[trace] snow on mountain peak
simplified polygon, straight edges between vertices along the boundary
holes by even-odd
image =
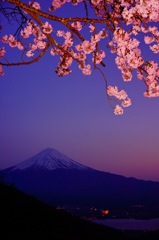
[[[87,169],[89,168],[73,160],[64,154],[55,149],[53,149],[47,148],[31,158],[20,163],[15,166],[14,166],[13,170],[23,170],[30,167],[37,167],[44,168],[49,170],[53,170],[58,168],[73,169]]]

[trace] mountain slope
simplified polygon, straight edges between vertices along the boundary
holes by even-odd
[[[78,208],[89,209],[93,207],[101,209],[109,209],[112,214],[121,214],[121,212],[129,212],[135,218],[134,211],[142,212],[142,217],[159,217],[159,183],[157,182],[139,180],[134,178],[127,178],[122,176],[95,170],[82,165],[76,162],[54,149],[46,149],[32,158],[12,167],[2,171],[0,173],[3,177],[3,181],[10,184],[13,184],[16,188],[21,190],[28,194],[32,195],[46,203],[55,206],[64,206],[67,210]],[[142,209],[138,209],[132,208],[134,206],[142,206]]]

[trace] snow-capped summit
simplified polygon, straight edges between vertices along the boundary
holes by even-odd
[[[87,169],[89,168],[73,160],[64,154],[55,149],[47,148],[36,155],[27,160],[24,161],[16,165],[11,169],[14,170],[23,170],[32,167],[45,168],[43,169],[53,170],[58,168],[71,169]]]

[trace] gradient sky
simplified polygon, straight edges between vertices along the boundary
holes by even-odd
[[[41,61],[30,66],[4,68],[5,75],[0,80],[0,169],[6,168],[29,158],[46,148],[55,148],[82,164],[104,171],[147,180],[155,180],[159,181],[159,129],[158,125],[159,117],[159,98],[153,99],[148,99],[142,96],[145,89],[144,84],[134,76],[132,82],[124,83],[118,70],[114,62],[114,55],[110,55],[108,51],[105,61],[107,67],[103,69],[109,82],[116,84],[127,91],[132,101],[132,106],[126,109],[124,116],[115,116],[108,103],[105,93],[105,84],[103,79],[99,72],[95,71],[91,76],[85,76],[80,72],[75,63],[72,75],[63,77],[59,77],[55,74],[55,70],[58,60],[47,54]],[[152,57],[149,52],[144,50],[144,55],[152,60],[158,60],[158,56]]]

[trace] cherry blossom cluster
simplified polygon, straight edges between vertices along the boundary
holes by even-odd
[[[136,69],[140,67],[144,62],[143,58],[141,56],[141,52],[139,48],[138,47],[139,45],[139,41],[135,38],[131,38],[129,33],[125,31],[122,28],[118,27],[114,32],[114,36],[112,41],[109,44],[112,53],[117,53],[116,61],[117,67],[121,70],[122,76],[124,81],[131,81],[132,79],[132,70],[133,68]]]
[[[78,62],[79,66],[79,68],[85,76],[86,75],[90,75],[91,73],[91,65],[86,63],[87,55],[91,54],[93,55],[92,60],[92,61],[96,66],[96,64],[100,64],[105,56],[105,52],[102,50],[96,50],[96,46],[99,41],[107,37],[107,34],[104,29],[93,35],[90,40],[85,40],[81,43],[76,45],[74,41],[73,40],[71,32],[67,31],[58,30],[55,36],[62,37],[64,40],[63,44],[61,44],[62,49],[67,51],[70,55],[71,56],[66,56],[66,55],[65,51],[60,50],[54,47],[50,50],[51,55],[55,56],[56,55],[60,55],[60,61],[56,70],[56,72],[59,76],[63,76],[71,73],[71,69],[68,69],[71,65],[74,59]],[[82,24],[77,21],[71,24],[72,27],[79,31],[82,29]],[[89,26],[90,32],[91,32],[93,28],[92,24]],[[74,48],[73,46],[74,43]]]
[[[138,74],[138,78],[144,81],[147,87],[147,89],[144,94],[145,97],[159,97],[159,84],[158,86],[159,78],[159,68],[158,63],[157,63],[153,61],[149,61],[145,63],[144,67],[139,70]]]
[[[1,39],[2,43],[7,43],[11,48],[15,48],[16,46],[19,50],[23,50],[23,46],[21,42],[16,40],[14,36],[10,34],[9,36],[7,35],[3,36]]]
[[[22,50],[25,48],[26,55],[27,57],[31,57],[33,56],[35,51],[39,49],[44,49],[46,46],[46,41],[47,37],[46,34],[48,34],[52,32],[53,30],[52,25],[47,22],[44,23],[41,28],[33,21],[28,21],[26,26],[20,33],[22,38],[23,37],[25,39],[31,38],[32,35],[33,37],[33,43],[28,44],[24,44],[24,41],[18,41],[13,35],[9,35],[9,36],[6,35],[1,38],[2,42],[5,43],[9,44],[9,46],[13,48],[16,47],[20,50]],[[22,42],[23,42],[23,46],[22,43]]]
[[[145,44],[153,44],[151,45],[150,46],[150,50],[155,53],[159,53],[159,32],[157,28],[158,27],[153,26],[155,27],[150,27],[147,29],[146,30],[144,29],[142,30],[148,34],[149,32],[149,35],[146,35],[144,38]]]
[[[54,11],[59,8],[60,8],[66,3],[72,2],[73,5],[77,5],[79,3],[83,1],[84,0],[74,0],[76,1],[66,0],[63,1],[59,0],[53,0],[53,1],[50,8],[49,9],[50,11]]]
[[[127,1],[121,0],[121,6],[125,7],[124,8],[122,14],[123,17],[126,22],[126,24],[133,24],[133,25],[140,22],[139,19],[142,19],[142,21],[147,22],[158,22],[159,20],[159,7],[158,0],[135,0],[135,3],[136,4],[132,4],[134,1]]]
[[[41,8],[39,3],[35,1],[31,2],[29,2],[29,5],[38,10],[42,9]]]
[[[124,112],[123,107],[129,107],[131,105],[131,101],[127,94],[124,90],[119,91],[117,86],[108,86],[107,89],[107,94],[111,97],[116,97],[114,98],[118,101],[121,101],[121,107],[118,103],[114,108],[114,114],[117,115],[122,115]]]

